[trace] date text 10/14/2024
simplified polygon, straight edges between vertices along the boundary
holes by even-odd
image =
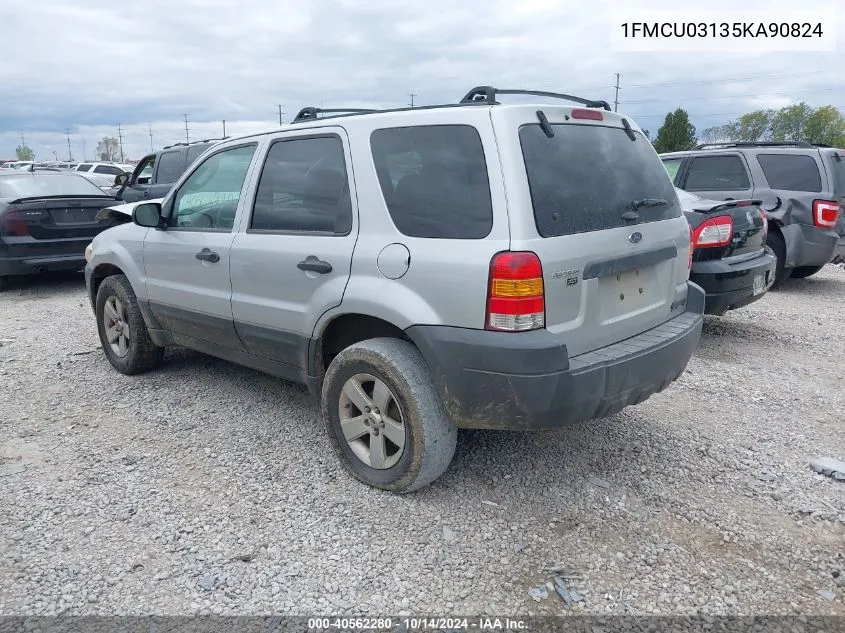
[[[528,626],[525,621],[508,617],[448,618],[429,617],[371,618],[324,618],[309,618],[308,623],[308,631],[370,631],[374,632],[393,631],[397,627],[402,631],[414,632],[418,631],[463,630],[494,631],[528,631]]]

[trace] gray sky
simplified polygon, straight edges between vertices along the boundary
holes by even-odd
[[[150,149],[149,125],[154,147],[185,140],[183,114],[188,113],[191,140],[221,135],[223,118],[230,136],[278,126],[277,104],[284,105],[285,123],[302,106],[404,106],[414,91],[417,105],[455,101],[476,84],[563,91],[613,101],[615,73],[622,73],[619,108],[655,134],[667,111],[684,106],[698,130],[723,122],[743,112],[763,107],[778,107],[803,100],[814,106],[832,104],[845,111],[845,11],[837,19],[838,52],[772,53],[612,53],[611,30],[615,26],[613,0],[311,0],[307,2],[283,0],[148,0],[140,4],[103,0],[36,0],[29,2],[1,1],[0,36],[5,53],[0,60],[0,158],[13,158],[21,133],[40,159],[67,158],[66,128],[70,129],[74,158],[92,157],[97,140],[123,126],[126,158],[139,158]],[[744,0],[741,7],[765,22],[775,18],[779,7],[796,7],[794,0]],[[706,7],[717,18],[730,21],[735,1],[709,0]],[[640,0],[641,10],[677,8],[677,0]],[[802,8],[838,6],[827,0],[803,0]]]

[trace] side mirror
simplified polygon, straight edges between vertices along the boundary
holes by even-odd
[[[128,183],[130,177],[127,173],[122,173],[115,176],[114,181],[114,186],[123,186]]]
[[[150,228],[164,228],[163,219],[161,215],[162,209],[160,203],[145,203],[139,205],[134,208],[132,215],[133,222],[140,226]]]

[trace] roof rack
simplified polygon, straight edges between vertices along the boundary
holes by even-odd
[[[514,95],[527,95],[548,97],[570,101],[594,108],[600,107],[608,111],[611,110],[609,103],[603,100],[591,100],[571,95],[551,92],[520,89],[498,89],[491,86],[478,86],[469,91],[463,98],[460,103],[465,104],[475,103],[498,104],[496,96],[501,94]]]
[[[190,142],[181,142],[165,146],[161,149],[170,149],[176,147],[185,146],[189,146],[197,144],[208,143],[214,141],[221,141],[226,140],[232,137],[228,136],[224,136],[226,137],[206,139]]]
[[[814,145],[804,141],[756,141],[752,142],[734,142],[712,143],[705,143],[697,145],[694,149],[699,150],[699,149],[714,148],[718,147],[722,148],[739,147],[790,147],[807,148],[818,147],[821,145]]]
[[[318,118],[324,118],[317,115],[328,113],[333,114],[365,114],[379,112],[379,110],[371,109],[349,108],[327,109],[312,107],[307,107],[300,110],[291,123],[295,123],[314,120]]]

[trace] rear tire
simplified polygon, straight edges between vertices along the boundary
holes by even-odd
[[[324,419],[331,443],[343,466],[355,479],[374,487],[398,493],[412,492],[429,484],[446,471],[454,455],[457,438],[457,428],[447,413],[430,371],[419,351],[409,342],[393,338],[374,338],[344,348],[332,361],[327,370],[323,384],[321,400]]]
[[[2,276],[0,276],[0,293],[8,287],[8,277]]]
[[[776,264],[775,279],[770,289],[777,288],[787,279],[791,276],[793,269],[785,267],[786,249],[785,242],[781,233],[777,230],[770,230],[767,237],[767,244],[775,254],[777,262]]]
[[[101,283],[97,293],[95,308],[98,332],[106,357],[116,370],[127,375],[142,373],[152,369],[162,360],[164,348],[156,346],[151,339],[139,307],[136,296],[127,278],[123,275],[115,275],[107,278]]]
[[[809,277],[821,271],[825,266],[801,266],[793,269],[791,277],[801,279]]]

